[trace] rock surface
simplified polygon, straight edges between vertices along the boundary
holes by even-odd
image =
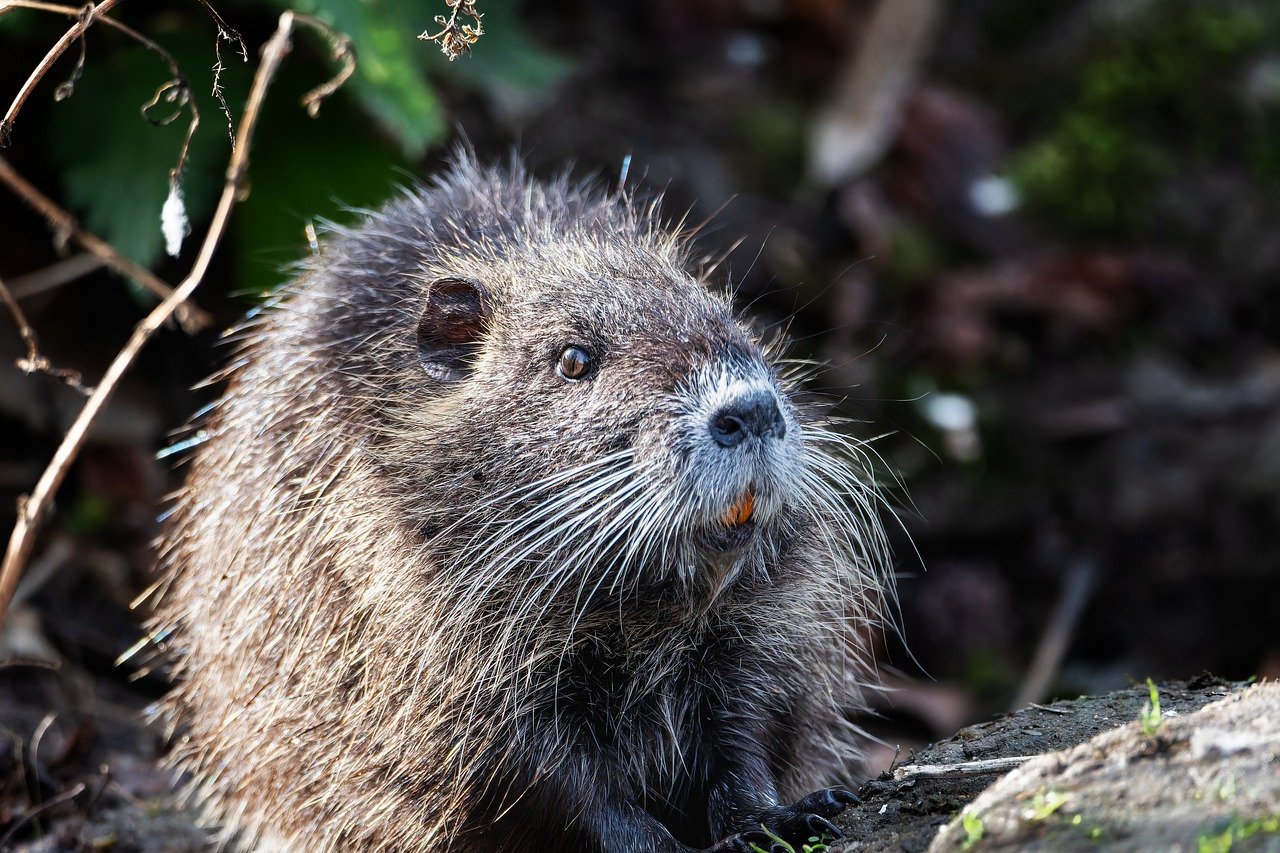
[[[1280,684],[1236,685],[1206,677],[1183,683],[1167,683],[1159,688],[1162,715],[1144,730],[1140,717],[1149,694],[1145,685],[1106,695],[1032,707],[964,730],[914,756],[905,764],[920,768],[1026,755],[1037,756],[997,779],[998,773],[933,776],[912,775],[905,766],[862,787],[864,802],[845,813],[838,822],[849,837],[832,851],[1068,850],[1280,850]]]

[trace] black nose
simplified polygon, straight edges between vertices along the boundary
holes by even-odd
[[[708,426],[712,438],[721,446],[727,448],[735,447],[751,436],[761,437],[772,436],[781,439],[786,435],[786,425],[775,396],[771,392],[762,390],[739,397],[726,404],[711,415]]]

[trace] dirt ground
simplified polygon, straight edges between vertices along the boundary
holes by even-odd
[[[1237,691],[1192,713],[1185,701],[1150,713],[1146,703],[1141,717],[1064,752],[1041,755],[999,779],[963,810],[929,846],[932,853],[956,849],[1087,850],[1099,848],[1180,851],[1223,851],[1233,849],[1280,850],[1280,683],[1264,682]]]
[[[159,680],[151,676],[129,685],[122,670],[115,679],[94,676],[77,666],[50,667],[33,661],[0,668],[0,710],[0,850],[42,853],[99,850],[153,852],[202,850],[206,836],[195,826],[195,814],[171,794],[172,777],[158,763],[168,746],[161,734],[142,723],[146,706],[155,696]],[[1109,694],[1039,705],[961,730],[954,736],[900,759],[896,770],[900,777],[909,766],[942,765],[1039,754],[1068,749],[1138,719],[1149,692],[1144,685]],[[942,827],[999,778],[999,773],[898,778],[888,772],[860,787],[861,804],[849,809],[837,822],[847,833],[843,851],[926,851]],[[1105,850],[1174,849],[1138,834],[1097,834],[1099,820],[1082,829],[1068,820],[1076,808],[1065,808],[1058,835],[1041,839],[1048,824],[1032,824],[1029,835],[996,837],[994,828],[981,849],[1074,849]],[[1216,839],[1253,829],[1249,836],[1217,849],[1275,849],[1280,837],[1264,823],[1248,821],[1259,811],[1232,812],[1235,790],[1256,792],[1258,785],[1220,780],[1213,789],[1216,811],[1208,810],[1195,831],[1182,827],[1188,849],[1196,849],[1197,834]],[[1242,685],[1203,675],[1193,681],[1160,684],[1161,707],[1168,730],[1152,741],[1158,751],[1178,753],[1176,725],[1199,709],[1242,689]],[[1280,750],[1280,700],[1271,684],[1269,744]],[[1275,779],[1280,777],[1275,760],[1269,766],[1272,817],[1280,811]],[[1040,796],[1064,787],[1042,779]],[[1169,776],[1173,788],[1182,784],[1181,777]]]
[[[1084,697],[1026,709],[962,729],[956,735],[902,759],[902,765],[942,765],[1039,754],[1069,749],[1138,719],[1149,693],[1145,685],[1096,697]],[[887,772],[859,789],[864,802],[846,811],[836,822],[847,834],[847,840],[836,849],[846,851],[924,851],[930,849],[960,849],[961,842],[929,847],[942,828],[1000,777],[1000,773],[897,779]],[[999,839],[988,838],[973,849],[1106,850],[1179,850],[1170,837],[1109,830],[1090,835],[1106,818],[1097,818],[1083,829],[1066,821],[1063,831],[1048,837],[1049,823],[1034,824],[1022,834],[1010,833]],[[1186,682],[1170,682],[1158,686],[1165,719],[1180,719],[1240,689],[1241,685],[1206,676]],[[1203,824],[1182,828],[1181,849],[1197,850],[1198,832],[1220,835],[1230,829],[1231,814],[1215,814],[1205,807]],[[1162,822],[1163,806],[1177,798],[1181,778],[1169,775],[1170,788],[1149,785],[1148,790],[1165,796],[1148,800],[1142,814]],[[1272,749],[1280,735],[1280,702],[1272,684],[1269,713]],[[1055,795],[1064,782],[1050,778],[1039,780],[1043,790],[1030,794],[1050,797],[1047,809],[1057,811]],[[1271,762],[1271,815],[1278,813],[1274,779],[1280,776],[1280,765]],[[1280,835],[1255,834],[1253,842],[1280,845]],[[1021,809],[1022,801],[1010,793],[1005,800]],[[1221,849],[1264,849],[1246,845]],[[1057,768],[1065,781],[1066,766]]]

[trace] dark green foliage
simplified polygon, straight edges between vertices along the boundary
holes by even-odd
[[[1014,158],[1011,170],[1035,211],[1080,235],[1108,238],[1129,238],[1142,228],[1155,183],[1192,164],[1212,162],[1243,155],[1258,177],[1280,178],[1280,158],[1271,144],[1280,114],[1279,104],[1251,103],[1246,90],[1247,63],[1264,45],[1280,43],[1280,6],[1267,2],[1207,2],[1203,0],[1171,0],[1138,4],[1136,11],[1093,20],[1083,60],[1073,57],[1074,71],[1068,70],[1070,101],[1049,122],[1047,131]]]
[[[517,110],[545,92],[566,72],[567,64],[531,44],[521,30],[513,1],[497,0],[484,4],[486,33],[471,58],[449,64],[433,44],[417,39],[439,10],[416,0],[299,0],[259,0],[223,10],[231,26],[267,32],[277,10],[292,8],[317,17],[351,37],[358,61],[355,77],[311,119],[298,105],[299,96],[334,73],[328,40],[305,27],[272,88],[252,147],[248,197],[234,212],[229,247],[237,267],[235,290],[254,293],[270,290],[287,275],[287,266],[306,252],[304,225],[313,220],[343,220],[349,208],[380,204],[429,148],[444,141],[449,123],[437,89],[443,86],[476,89]],[[164,250],[159,216],[190,116],[184,112],[163,128],[144,121],[138,110],[170,76],[163,63],[138,45],[109,32],[95,31],[85,70],[71,98],[52,106],[49,131],[20,123],[18,133],[48,135],[51,165],[61,178],[69,206],[87,225],[141,265],[154,266]],[[226,121],[212,95],[215,29],[196,4],[132,23],[172,53],[188,79],[202,118],[182,180],[186,203],[197,239],[222,186],[229,147]],[[224,41],[222,85],[237,122],[256,63],[245,64]],[[260,46],[248,37],[251,58]],[[171,110],[162,104],[152,115]]]
[[[185,111],[165,127],[144,121],[139,110],[169,78],[168,68],[151,53],[114,37],[106,55],[91,53],[73,96],[52,106],[48,148],[50,161],[62,178],[68,202],[89,229],[115,245],[119,251],[143,265],[152,265],[163,252],[159,213],[169,190],[169,171],[176,165],[189,118]],[[181,32],[156,34],[190,77],[203,122],[193,141],[183,186],[189,212],[210,210],[222,181],[222,173],[229,148],[223,121],[212,98],[207,97],[211,82],[211,38]],[[25,145],[37,127],[19,124],[14,144]],[[162,117],[170,108],[161,104],[152,113]]]
[[[358,60],[356,73],[351,81],[351,92],[364,108],[395,138],[404,154],[409,157],[420,156],[427,146],[441,138],[445,129],[443,110],[425,75],[427,56],[435,50],[414,38],[430,18],[430,4],[408,0],[383,0],[377,3],[363,3],[355,0],[271,0],[281,11],[292,9],[319,17],[352,39]],[[317,34],[312,34],[312,43],[323,50],[326,46]]]

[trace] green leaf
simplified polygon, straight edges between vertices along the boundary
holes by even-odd
[[[357,67],[349,86],[357,99],[399,143],[403,156],[412,159],[420,157],[429,145],[443,138],[446,129],[442,106],[426,79],[424,55],[429,47],[418,40],[416,35],[431,23],[430,4],[414,0],[275,0],[281,10],[292,8],[319,18],[351,39],[356,51]],[[326,56],[329,51],[328,41],[322,36],[308,29],[307,34]]]
[[[268,98],[250,155],[249,195],[236,209],[231,223],[238,256],[237,289],[256,295],[271,291],[289,275],[289,266],[307,253],[306,224],[320,220],[349,221],[351,208],[379,206],[404,179],[409,165],[376,134],[351,100],[337,97],[326,102],[314,120],[298,105],[297,96],[315,84],[316,67],[283,66],[273,94]]]
[[[521,112],[546,96],[571,68],[568,62],[536,46],[525,34],[519,22],[518,4],[512,0],[485,0],[476,7],[483,13],[484,32],[469,56],[449,63],[435,44],[417,39],[418,34],[439,29],[434,17],[449,11],[443,0],[273,0],[280,9],[293,8],[315,15],[351,38],[356,50],[357,71],[350,85],[357,100],[398,140],[403,156],[413,160],[445,135],[445,115],[427,75],[457,82],[484,93],[502,109]],[[323,39],[310,32],[315,44],[327,51]]]

